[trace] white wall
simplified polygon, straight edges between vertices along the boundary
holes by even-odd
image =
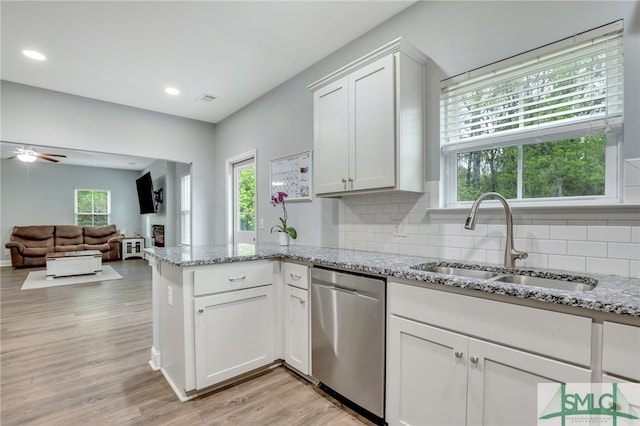
[[[13,226],[25,225],[67,225],[75,223],[74,210],[74,189],[103,189],[111,191],[111,222],[131,235],[140,230],[140,219],[135,181],[139,173],[134,171],[100,168],[72,166],[38,161],[29,165],[16,160],[0,160],[0,190],[2,201],[0,208],[0,225],[2,242],[8,242]],[[3,250],[0,259],[5,260],[10,259]]]
[[[213,178],[215,126],[209,123],[188,119],[28,86],[2,81],[0,94],[2,102],[1,119],[2,123],[1,140],[37,145],[141,156],[192,164],[193,194],[193,244],[198,245],[210,244],[214,239],[214,229],[211,213],[217,198],[210,196]]]
[[[268,233],[271,227],[279,223],[277,218],[283,213],[280,207],[273,207],[270,202],[270,160],[313,149],[313,108],[311,95],[306,89],[306,85],[311,81],[304,75],[292,79],[218,124],[216,135],[215,193],[217,197],[225,197],[225,161],[230,158],[257,149],[257,218],[264,218],[265,228],[258,231],[258,242],[275,241],[275,236]],[[336,247],[338,242],[338,205],[336,200],[314,198],[311,202],[287,202],[288,225],[295,227],[298,232],[298,239],[293,243]],[[226,211],[224,203],[217,203],[215,207],[216,243],[220,244],[225,243]]]

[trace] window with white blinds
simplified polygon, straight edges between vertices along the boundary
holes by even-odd
[[[180,239],[182,245],[191,245],[191,175],[185,175],[181,177],[180,192],[180,207],[181,211],[180,222]]]
[[[621,138],[623,115],[623,22],[619,21],[443,81],[441,93],[440,114],[441,149],[445,163],[443,177],[447,182],[449,204],[471,200],[486,191],[506,192],[510,199],[540,199],[582,196],[616,196],[607,192],[615,191],[615,183],[606,182],[607,178],[615,179],[616,174],[614,161],[606,162],[605,155],[611,156]],[[600,181],[584,185],[577,184],[593,165],[586,158],[602,162],[596,173],[602,174]],[[585,158],[584,162],[571,162],[566,166],[576,170],[564,170],[546,163],[561,160],[563,151],[566,155]],[[534,176],[540,168],[555,173],[535,182]],[[527,180],[525,169],[533,179]]]

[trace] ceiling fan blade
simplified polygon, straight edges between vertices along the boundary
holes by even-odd
[[[43,155],[53,157],[62,157],[66,158],[68,156],[60,154],[46,153],[40,153]]]
[[[39,153],[34,153],[34,155],[38,158],[52,162],[56,163],[60,161],[58,160],[47,156],[47,155]]]

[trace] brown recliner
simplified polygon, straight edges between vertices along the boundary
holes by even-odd
[[[84,227],[84,250],[99,250],[102,254],[103,261],[114,260],[120,259],[120,237],[117,231],[116,225],[112,225]]]
[[[45,257],[47,253],[52,253],[55,251],[54,244],[54,226],[14,226],[10,240],[5,246],[10,249],[11,254],[12,266],[17,267],[38,266],[42,266],[46,264]]]

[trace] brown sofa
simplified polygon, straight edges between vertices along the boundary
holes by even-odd
[[[87,226],[83,227],[70,225],[60,225],[56,226],[14,226],[10,240],[5,246],[11,250],[12,267],[44,266],[46,263],[45,258],[47,253],[86,250],[99,250],[102,254],[103,261],[116,260],[120,259],[120,239],[115,225],[97,226]]]

